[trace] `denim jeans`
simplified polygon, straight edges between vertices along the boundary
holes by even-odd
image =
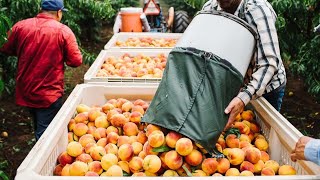
[[[49,125],[55,116],[62,106],[62,97],[60,97],[52,104],[47,108],[29,108],[30,112],[31,113],[33,117],[35,134],[36,140],[38,140]]]
[[[282,105],[282,101],[285,91],[285,86],[282,86],[275,90],[265,94],[263,96],[276,110],[280,112],[281,106]]]

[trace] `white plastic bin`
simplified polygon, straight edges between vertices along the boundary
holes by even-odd
[[[138,86],[134,87],[97,85],[89,84],[84,84],[76,86],[64,104],[47,129],[29,153],[17,170],[16,180],[76,180],[89,179],[89,177],[56,176],[52,176],[57,160],[58,155],[65,150],[68,142],[67,133],[68,133],[67,126],[74,113],[78,104],[83,103],[90,106],[97,105],[103,105],[108,99],[122,97],[131,100],[135,100],[139,98],[147,101],[151,101],[156,91],[157,86],[146,86],[148,87]],[[297,163],[291,162],[289,155],[295,143],[302,134],[294,127],[282,116],[278,112],[274,110],[264,98],[251,102],[252,106],[257,115],[257,119],[261,126],[265,136],[269,141],[269,145],[270,159],[274,159],[281,164],[291,164],[297,171],[299,175],[293,176],[257,176],[229,177],[225,176],[221,177],[174,177],[174,179],[226,179],[250,179],[254,180],[258,178],[262,180],[279,179],[319,179],[320,177],[314,174],[320,174],[320,167],[310,162],[298,161]],[[142,177],[90,177],[90,179],[130,179],[137,180]],[[143,177],[143,179],[173,179],[172,177]]]
[[[118,58],[124,55],[124,54],[128,54],[132,56],[136,56],[140,54],[151,57],[156,56],[160,54],[163,54],[167,57],[171,50],[169,49],[116,49],[110,50],[112,49],[108,50],[102,50],[94,62],[87,71],[84,76],[84,82],[87,83],[108,83],[113,82],[128,83],[133,83],[133,85],[136,85],[136,83],[149,84],[156,84],[160,83],[161,79],[162,78],[153,78],[131,77],[98,77],[96,76],[102,65],[107,58],[112,56],[116,58]]]
[[[129,46],[123,47],[115,46],[115,43],[118,41],[124,42],[125,41],[129,38],[143,38],[150,37],[156,39],[166,38],[175,39],[177,42],[182,35],[182,33],[158,33],[144,32],[140,33],[128,32],[121,32],[113,35],[112,37],[104,47],[104,49],[116,48],[129,49],[127,48],[134,49],[142,49],[140,48],[147,49],[171,49],[175,46],[171,47],[153,47],[149,46],[145,47],[141,47],[137,46],[138,47]]]

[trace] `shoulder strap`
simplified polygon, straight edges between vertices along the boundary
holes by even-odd
[[[247,4],[248,0],[243,0],[242,6],[239,11],[239,18],[243,19],[244,21],[245,19],[245,11]]]

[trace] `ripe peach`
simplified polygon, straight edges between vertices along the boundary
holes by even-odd
[[[53,173],[54,176],[61,176],[61,173],[64,166],[60,164],[59,164],[55,166]]]
[[[104,147],[107,154],[110,153],[117,155],[118,151],[118,147],[114,144],[113,143],[109,143]]]
[[[261,160],[258,161],[258,162],[254,164],[254,173],[259,174],[261,173],[261,171],[264,167],[264,162]]]
[[[79,143],[84,147],[89,143],[95,143],[94,137],[90,134],[86,134],[82,136],[81,136],[79,140]]]
[[[129,174],[131,173],[129,166],[129,162],[125,161],[119,161],[117,165],[119,165],[122,169],[124,171]]]
[[[105,148],[100,146],[95,146],[93,147],[92,148],[90,153],[90,157],[91,156],[93,160],[101,160],[101,159],[106,153]]]
[[[104,170],[108,170],[112,165],[116,165],[118,163],[118,159],[116,155],[115,154],[107,153],[109,154],[105,154],[101,159],[101,165]]]
[[[115,109],[110,110],[107,114],[107,119],[110,123],[111,121],[111,119],[114,115],[119,114],[121,114]]]
[[[217,170],[218,164],[218,162],[216,158],[207,158],[205,159],[204,159],[201,165],[202,170],[207,174],[210,175],[214,174]]]
[[[111,132],[114,132],[119,135],[119,131],[118,128],[117,128],[113,126],[109,126],[108,128],[107,126],[105,133],[106,131],[106,135],[107,135]]]
[[[132,102],[128,101],[124,103],[121,107],[122,111],[125,112],[130,112],[132,108],[134,105]]]
[[[98,128],[107,128],[109,125],[109,123],[106,116],[104,115],[100,116],[95,119],[95,126]]]
[[[172,151],[167,152],[165,156],[165,163],[170,169],[175,170],[179,169],[182,165],[183,163],[183,159],[181,155],[176,151],[174,150],[170,150]]]
[[[241,142],[246,141],[250,143],[251,143],[251,140],[249,136],[245,134],[241,134],[239,139],[240,141]]]
[[[245,124],[246,123],[240,122],[235,122],[234,124],[234,128],[238,128],[241,134],[249,134],[250,130],[250,127]]]
[[[161,161],[159,157],[155,155],[147,155],[143,160],[143,168],[144,170],[152,173],[156,173],[161,167]]]
[[[76,123],[74,119],[71,119],[68,124],[68,129],[69,131],[73,131],[74,128]]]
[[[136,136],[129,136],[129,144],[131,144],[135,142],[138,142],[138,137]]]
[[[91,108],[88,106],[84,104],[81,104],[77,105],[76,109],[77,113],[88,112]]]
[[[245,154],[245,159],[252,163],[253,164],[257,163],[261,158],[261,152],[258,148],[252,147],[250,147],[246,149]]]
[[[227,157],[232,165],[237,165],[241,164],[244,160],[245,156],[245,154],[243,150],[238,148],[232,148],[229,152],[227,156]]]
[[[102,115],[101,111],[97,109],[91,109],[88,113],[88,119],[90,122],[94,122],[96,118],[100,116],[101,115]]]
[[[89,163],[88,164],[88,171],[91,171],[96,173],[100,175],[103,171],[103,169],[101,165],[101,162],[99,161],[93,161]]]
[[[107,143],[117,144],[119,137],[119,135],[118,134],[114,132],[110,132],[107,136]]]
[[[290,165],[283,165],[279,167],[278,174],[281,175],[296,175],[296,171],[295,168]]]
[[[159,147],[164,144],[165,140],[165,138],[163,132],[159,130],[156,130],[152,132],[148,137],[148,141],[150,146],[155,147]]]
[[[104,147],[107,145],[107,139],[106,138],[102,138],[98,140],[96,144],[99,146]]]
[[[87,172],[86,172],[85,176],[99,176],[99,174],[95,172],[89,171]]]
[[[223,176],[223,175],[219,173],[215,173],[211,176]]]
[[[97,146],[96,143],[89,143],[84,147],[84,151],[88,154],[90,154],[91,150],[92,152],[93,147]]]
[[[269,160],[265,162],[265,167],[269,167],[273,169],[276,174],[277,174],[279,167],[279,163],[274,160]]]
[[[73,131],[75,135],[77,135],[79,137],[87,133],[88,129],[88,126],[86,124],[82,123],[77,123],[75,126]]]
[[[203,176],[207,176],[207,175],[204,171],[200,170],[194,170],[196,171],[192,172],[192,176],[198,177]]]
[[[80,154],[80,155],[76,157],[76,161],[80,161],[86,163],[92,162],[94,160],[92,158],[89,154],[84,153]]]
[[[254,170],[254,166],[251,162],[247,161],[243,161],[240,166],[240,170],[241,172],[247,170],[252,172],[253,174]]]
[[[134,154],[132,145],[130,144],[124,144],[120,146],[118,150],[118,155],[119,159],[121,159],[123,161],[128,161],[132,158]]]
[[[261,153],[261,160],[263,160],[263,162],[268,162],[266,161],[270,160],[270,157],[268,153],[264,151],[260,151]]]
[[[188,138],[181,138],[176,142],[176,146],[175,149],[180,155],[185,156],[191,153],[193,149],[193,145],[191,140]]]
[[[145,172],[146,176],[151,177],[156,177],[157,175],[157,173],[153,173],[148,171],[144,171],[144,174]],[[160,169],[159,172],[161,169],[160,167]]]
[[[166,143],[169,147],[174,148],[175,148],[176,143],[181,137],[182,139],[182,135],[181,134],[174,131],[171,131],[166,135],[165,140]]]
[[[141,151],[138,155],[140,158],[144,159],[146,156],[147,155],[145,151]]]
[[[165,177],[178,177],[179,176],[177,172],[173,170],[166,170],[163,174],[162,176]]]
[[[113,104],[109,103],[107,103],[102,106],[102,111],[106,114],[111,110],[115,108]]]
[[[125,135],[130,136],[136,136],[138,133],[139,132],[138,127],[135,123],[131,122],[128,122],[124,124],[123,129]]]
[[[134,142],[130,145],[132,145],[134,153],[134,155],[138,155],[143,149],[143,145],[139,142]]]
[[[145,111],[142,106],[138,105],[134,105],[132,108],[132,112],[136,112],[134,111],[140,112],[141,115],[144,115]]]
[[[145,131],[139,131],[138,135],[137,136],[137,141],[141,143],[141,144],[145,144],[145,143],[148,139],[145,133],[143,132]]]
[[[217,141],[218,144],[221,145],[221,148],[224,149],[226,148],[226,143],[224,138],[222,137],[224,136],[220,137],[219,137]]]
[[[97,128],[95,127],[94,122],[90,122],[87,124],[88,128],[87,134],[90,134],[94,136],[94,133]]]
[[[116,104],[116,106],[114,107],[119,108],[121,109],[123,104],[127,102],[128,102],[128,100],[123,98],[118,98]]]
[[[105,103],[109,103],[112,104],[115,108],[117,104],[117,100],[115,99],[110,99]]]
[[[142,176],[140,177],[145,177],[147,175],[143,172],[138,172],[133,174],[132,173],[132,177],[137,177]]]
[[[137,111],[133,111],[130,115],[129,118],[130,122],[136,123],[140,123],[141,121],[142,114],[141,113]]]
[[[254,117],[254,113],[250,110],[246,110],[247,111],[243,111],[241,114],[241,118],[244,120],[251,121],[249,122],[253,121]]]
[[[106,138],[107,137],[106,133],[106,129],[102,127],[97,127],[99,128],[96,128],[93,134],[95,140],[98,140],[102,138]]]
[[[69,172],[70,176],[84,176],[88,170],[88,165],[85,163],[80,161],[76,161],[72,163],[69,167]]]
[[[148,141],[143,145],[143,150],[146,154],[147,155],[158,155],[158,152],[154,152],[153,149],[152,145],[151,147]]]
[[[119,136],[117,143],[118,148],[119,147],[124,144],[131,144],[131,140],[129,136]]]
[[[274,170],[272,168],[268,167],[264,167],[261,171],[261,176],[274,176],[275,174]]]
[[[259,150],[263,151],[267,151],[269,146],[267,141],[266,140],[261,138],[262,139],[256,139],[254,145],[255,143],[255,145]]]
[[[139,157],[136,156],[132,158],[129,162],[129,167],[132,173],[133,171],[133,173],[141,171],[143,168],[143,159]]]
[[[69,170],[70,164],[66,164],[62,169],[61,172],[61,176],[70,176]]]
[[[82,123],[87,124],[88,122],[88,113],[84,112],[85,113],[80,113],[75,116],[74,119],[76,123]]]
[[[185,161],[192,166],[198,166],[200,163],[201,165],[201,163],[203,159],[202,153],[200,151],[193,149],[190,154],[189,154],[185,156]]]
[[[236,116],[235,121],[241,121],[242,119],[241,118],[241,114],[240,113]]]
[[[249,121],[246,120],[242,120],[244,121],[240,121],[249,127],[250,130],[251,124]]]
[[[116,114],[112,116],[110,120],[111,124],[116,127],[123,127],[126,122],[130,122],[129,121],[123,114]]]
[[[251,171],[245,170],[244,172],[243,170],[240,174],[240,176],[254,176],[254,175]]]
[[[231,168],[227,170],[225,174],[225,176],[239,176],[240,174],[239,170],[236,168]]]
[[[227,147],[232,148],[239,148],[240,146],[240,141],[235,134],[229,134],[226,138],[226,143]]]
[[[72,142],[73,141],[78,141],[78,137],[72,132],[68,132],[68,143]]]
[[[251,122],[250,128],[251,132],[255,133],[259,133],[260,132],[260,128],[259,125],[253,122]]]
[[[241,141],[239,145],[241,150],[242,148],[243,150],[249,148],[249,147],[253,147],[253,145],[249,142],[245,141]]]
[[[146,132],[145,133],[147,137],[154,131],[156,130],[160,130],[161,132],[161,128],[159,126],[151,124],[148,124],[146,128]]]
[[[133,104],[136,105],[140,105],[141,106],[147,103],[146,101],[145,103],[145,101],[141,99],[136,99],[138,100],[135,100]]]
[[[63,166],[65,166],[67,164],[71,164],[74,160],[75,159],[71,156],[65,151],[61,153],[58,157],[58,162]]]
[[[222,174],[224,174],[230,167],[230,163],[228,159],[224,158],[218,158],[217,161],[218,162],[217,171]]]
[[[112,165],[106,172],[106,176],[121,176],[119,177],[123,176],[123,172],[121,167],[117,165]]]
[[[77,142],[73,141],[75,142],[70,142],[67,146],[67,152],[70,156],[75,157],[79,156],[78,155],[82,154],[83,150],[83,149],[82,145],[78,142]]]

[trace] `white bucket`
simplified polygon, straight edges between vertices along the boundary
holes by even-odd
[[[205,11],[199,13],[192,21],[187,28],[182,36],[177,43],[175,47],[192,47],[201,50],[213,53],[221,58],[226,60],[230,62],[242,75],[244,77],[252,57],[255,48],[256,42],[256,33],[246,22],[239,18],[233,15],[227,13],[215,11],[215,12],[210,11]]]

